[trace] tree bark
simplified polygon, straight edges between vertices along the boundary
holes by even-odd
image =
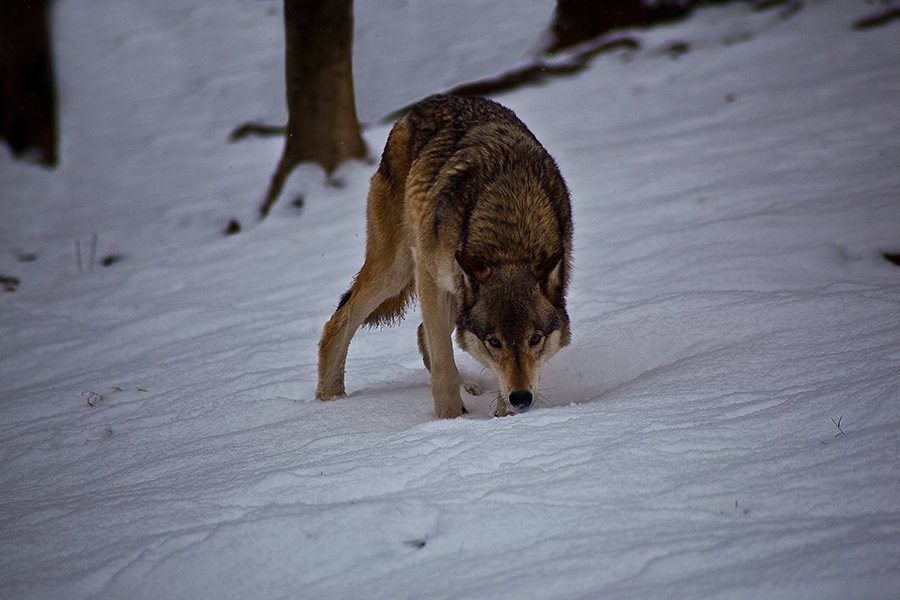
[[[0,138],[5,139],[15,156],[33,158],[48,167],[55,167],[58,161],[57,136],[56,97],[48,18],[51,0],[33,0],[29,2],[16,0],[4,3],[0,20]]]
[[[343,162],[349,159],[366,157],[367,151],[361,136],[355,104],[352,72],[353,0],[284,0],[284,13],[286,40],[286,82],[289,119],[283,152],[260,210],[261,219],[265,217],[277,199],[290,172],[301,162],[319,163],[329,175]]]
[[[613,30],[637,26],[648,26],[656,23],[671,21],[688,15],[701,0],[619,0],[613,3],[601,0],[558,0],[551,29],[552,39],[546,52],[551,54],[576,45]]]

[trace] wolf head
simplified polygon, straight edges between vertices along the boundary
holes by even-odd
[[[456,322],[457,341],[460,347],[468,352],[497,375],[502,402],[513,412],[523,412],[531,406],[538,393],[538,382],[542,364],[570,341],[569,319],[565,307],[564,288],[565,284],[563,251],[537,261],[489,264],[460,252],[456,252],[456,259],[463,272],[462,306]]]

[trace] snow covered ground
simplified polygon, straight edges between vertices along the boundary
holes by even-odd
[[[415,343],[416,313],[397,328],[360,332],[350,349],[345,400],[314,402],[316,343],[322,326],[362,260],[365,190],[373,165],[353,163],[338,171],[339,185],[326,185],[316,167],[300,168],[267,222],[252,218],[282,146],[278,138],[226,144],[229,130],[246,119],[283,120],[280,2],[212,2],[56,2],[63,166],[51,173],[0,155],[0,274],[19,276],[21,286],[0,296],[0,598],[900,598],[900,272],[880,252],[900,252],[900,38],[898,24],[857,32],[849,24],[880,6],[853,0],[812,1],[790,18],[740,5],[703,10],[687,22],[634,33],[643,50],[600,57],[581,75],[502,95],[555,155],[571,187],[575,218],[575,269],[570,298],[574,342],[545,369],[541,387],[554,406],[499,420],[487,417],[487,399],[466,397],[470,416],[437,422]],[[402,1],[357,3],[356,73],[361,115],[368,121],[419,96],[508,68],[533,51],[553,7],[533,0],[515,11],[470,2],[426,8]],[[380,125],[365,132],[376,157],[389,128]],[[663,51],[671,42],[688,42],[690,51],[674,60]],[[491,384],[471,359],[459,353],[462,370]],[[232,216],[246,226],[236,237],[221,234]]]

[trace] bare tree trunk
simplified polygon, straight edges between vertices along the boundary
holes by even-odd
[[[265,217],[277,199],[289,174],[301,161],[319,163],[329,175],[341,163],[349,159],[366,157],[367,151],[361,136],[355,104],[352,72],[353,0],[284,0],[284,13],[286,40],[286,81],[289,118],[284,150],[260,210],[260,218]]]
[[[47,167],[55,167],[58,159],[57,141],[56,97],[48,19],[50,0],[33,0],[29,2],[16,0],[3,3],[0,19],[0,137],[6,140],[16,157],[32,156]]]
[[[546,51],[552,53],[571,47],[613,30],[637,26],[647,26],[660,22],[670,21],[687,15],[702,0],[620,0],[613,2],[598,0],[557,0],[553,24],[551,29],[552,41]]]

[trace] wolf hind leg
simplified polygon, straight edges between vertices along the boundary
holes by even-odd
[[[402,258],[398,257],[391,265],[382,265],[380,261],[367,259],[351,287],[324,328],[319,344],[318,382],[316,396],[321,401],[345,394],[344,380],[345,366],[348,349],[353,336],[360,326],[370,318],[381,305],[394,299],[407,288],[412,277],[411,265],[406,265]]]
[[[399,317],[414,289],[412,256],[402,231],[403,225],[396,215],[400,203],[398,193],[386,178],[378,173],[373,178],[369,194],[368,207],[366,254],[365,260],[350,289],[342,298],[336,310],[325,326],[319,344],[318,382],[316,396],[320,401],[345,394],[344,379],[346,357],[350,341],[359,327],[364,324],[385,324]]]

